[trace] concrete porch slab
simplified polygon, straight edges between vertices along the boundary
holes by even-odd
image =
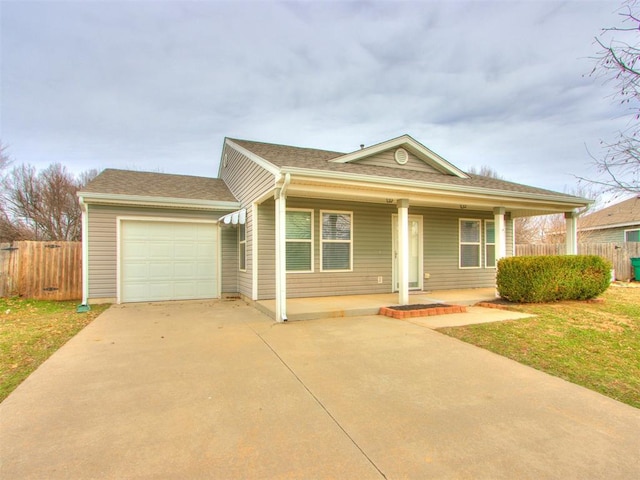
[[[319,297],[291,298],[287,300],[287,314],[290,321],[369,315],[377,315],[382,306],[398,305],[398,294],[393,292],[388,294],[354,295]],[[480,288],[472,289],[410,292],[410,304],[420,304],[443,303],[470,306],[479,302],[492,300],[496,298],[495,288]],[[256,308],[272,318],[275,318],[275,300],[261,300],[253,303]]]

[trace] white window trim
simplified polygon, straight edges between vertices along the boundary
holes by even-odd
[[[354,262],[353,253],[354,223],[354,218],[353,211],[327,210],[320,210],[319,219],[319,229],[320,243],[319,247],[320,255],[320,272],[349,272],[353,271]],[[323,227],[322,223],[324,213],[335,214],[344,214],[350,216],[350,237],[349,241],[341,240],[323,240]],[[349,243],[349,253],[350,257],[349,259],[350,269],[323,269],[323,243]]]
[[[310,251],[310,262],[311,270],[286,270],[286,274],[303,274],[314,273],[314,209],[294,208],[286,208],[286,212],[295,211],[310,212],[311,238],[309,239],[287,239],[285,233],[285,261],[286,259],[286,246],[289,242],[296,243],[310,243],[311,246]]]
[[[240,224],[239,222],[238,227],[238,266],[240,272],[246,272],[247,270],[246,265],[247,267],[247,251],[246,247],[247,241],[246,243],[247,235],[246,224]],[[241,255],[242,249],[239,247],[244,243],[244,261],[245,269],[241,268],[242,263],[241,260]],[[245,240],[241,240],[240,231],[243,227],[245,232],[244,239]]]
[[[627,233],[630,232],[640,232],[640,228],[633,228],[631,229],[625,229],[624,232],[624,242],[627,242]],[[634,242],[630,242],[628,243],[632,243]]]
[[[484,246],[484,264],[485,268],[490,269],[497,269],[497,260],[493,266],[487,264],[488,257],[487,252],[487,247],[493,245],[494,247],[494,260],[496,255],[495,246],[496,246],[495,239],[497,233],[495,227],[495,220],[484,220],[484,241],[485,239]],[[488,242],[487,239],[488,238],[487,233],[487,224],[492,223],[494,227],[494,242]]]
[[[458,225],[459,234],[458,243],[459,269],[481,269],[483,261],[482,256],[482,219],[472,218],[458,218]],[[463,221],[471,221],[479,223],[479,228],[478,232],[479,236],[478,242],[462,242],[462,237],[461,226]],[[462,245],[474,245],[478,247],[479,261],[478,266],[462,266]]]

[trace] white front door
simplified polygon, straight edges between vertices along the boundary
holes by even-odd
[[[423,286],[422,276],[423,266],[423,220],[421,215],[409,215],[408,219],[409,237],[409,289],[417,290],[421,290]],[[399,259],[398,250],[399,246],[398,237],[398,216],[394,214],[392,219],[393,225],[393,283],[394,291],[399,291],[398,276],[398,257]]]

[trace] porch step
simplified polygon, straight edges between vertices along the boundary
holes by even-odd
[[[392,307],[381,307],[379,313],[379,314],[398,319],[403,319],[415,317],[422,317],[440,315],[459,313],[466,313],[467,310],[465,306],[459,305],[435,304],[430,305],[424,305],[423,308],[403,309],[399,309]]]

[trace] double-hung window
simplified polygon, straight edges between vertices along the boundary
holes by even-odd
[[[246,228],[245,224],[238,224],[238,234],[239,246],[238,250],[239,254],[239,271],[246,271]]]
[[[625,242],[640,242],[640,229],[636,229],[638,230],[626,230],[625,233]]]
[[[496,257],[495,234],[495,221],[485,220],[485,268],[496,268]]]
[[[352,212],[334,211],[321,211],[321,246],[320,250],[321,260],[321,271],[352,271],[353,243],[352,229],[353,223],[353,217]]]
[[[459,264],[460,268],[481,268],[481,220],[471,219],[459,219]]]
[[[313,272],[313,211],[300,209],[287,209],[286,214],[286,270],[289,272]]]

